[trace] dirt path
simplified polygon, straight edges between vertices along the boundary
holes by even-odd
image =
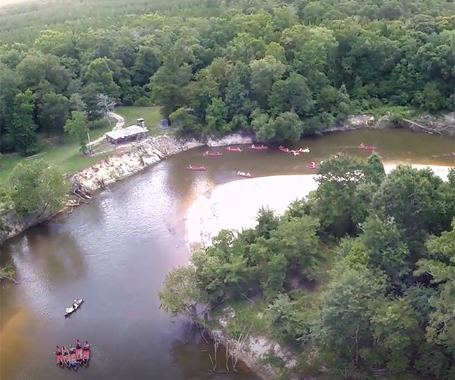
[[[114,131],[122,129],[125,125],[125,121],[123,117],[113,112],[109,112],[108,115],[109,117],[114,119],[116,120],[116,124],[115,125],[112,129],[112,131]],[[104,136],[101,137],[87,144],[87,146],[93,146],[98,144],[104,140],[105,139]]]

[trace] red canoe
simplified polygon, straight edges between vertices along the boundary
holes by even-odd
[[[82,345],[81,347],[79,340],[76,345],[76,357],[78,361],[83,359],[82,353],[83,353]]]
[[[283,146],[279,146],[278,149],[283,152],[288,153],[292,152],[288,149],[290,148],[284,148]]]
[[[64,362],[62,353],[60,352],[61,353],[56,353],[56,364],[61,366],[62,367],[63,367],[65,363]]]
[[[218,157],[223,156],[223,153],[217,152],[207,152],[202,156],[209,157]]]
[[[243,151],[239,148],[235,148],[227,147],[225,149],[226,151],[235,152],[241,152]]]
[[[359,145],[357,148],[361,150],[371,151],[376,150],[376,147],[372,146]]]
[[[85,364],[86,365],[87,365],[90,359],[90,343],[89,345],[87,341],[82,351],[82,358]]]
[[[257,150],[267,150],[268,148],[268,147],[264,145],[256,146],[253,144],[250,148],[250,149]]]
[[[70,356],[68,350],[63,345],[62,349],[63,357],[63,363],[69,368],[71,368],[70,363],[71,365]]]
[[[70,362],[72,363],[76,362],[77,364],[77,359],[76,352],[74,352],[70,354]],[[77,371],[78,367],[77,365],[76,367],[72,367],[73,369]]]
[[[198,167],[194,167],[190,165],[190,166],[187,167],[187,170],[194,171],[206,171],[206,168],[204,166]]]

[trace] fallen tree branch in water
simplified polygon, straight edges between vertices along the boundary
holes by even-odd
[[[13,268],[9,265],[3,268],[0,268],[0,281],[3,280],[9,280],[15,283],[15,284],[19,284],[19,282],[15,280],[13,276],[14,276],[15,272]]]

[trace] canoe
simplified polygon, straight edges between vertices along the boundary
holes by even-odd
[[[76,351],[72,352],[74,353],[70,353],[70,362],[71,368],[73,368],[76,372],[78,368],[79,363],[78,365]]]
[[[443,155],[443,157],[451,157],[455,158],[455,153],[451,152],[452,153]]]
[[[319,166],[319,164],[314,165],[316,166],[308,165],[307,167],[308,169],[313,170],[317,170]]]
[[[238,170],[237,175],[243,177],[250,178],[252,177],[250,173],[247,173],[239,171]]]
[[[267,146],[263,145],[257,146],[253,145],[249,148],[255,150],[267,150],[268,148]]]
[[[83,348],[82,353],[82,358],[85,365],[87,366],[89,362],[90,358],[90,345],[89,343],[87,347],[87,341]]]
[[[290,148],[284,148],[283,146],[279,146],[278,149],[283,152],[288,153],[292,152],[288,149]]]
[[[298,152],[303,153],[309,153],[310,151],[310,149],[308,148],[300,148],[298,151]]]
[[[62,352],[58,353],[56,351],[56,364],[63,368],[63,367],[65,364],[63,359],[63,355]]]
[[[207,157],[218,157],[223,156],[223,153],[217,152],[207,152],[202,156]]]
[[[372,146],[365,146],[359,145],[357,148],[361,150],[371,151],[376,150],[376,147]]]
[[[82,352],[83,352],[82,346],[81,346],[79,341],[77,341],[76,346],[76,357],[78,361],[83,360]]]
[[[70,363],[70,356],[68,350],[63,345],[62,349],[63,357],[63,361],[64,365],[65,365],[69,368],[71,368]]]
[[[70,315],[74,312],[81,306],[84,301],[82,299],[78,299],[73,302],[77,305],[76,306],[75,308],[73,305],[70,307],[65,309],[65,313],[64,316],[66,317]]]
[[[198,167],[189,166],[188,165],[187,170],[194,171],[206,171],[206,168],[204,166]]]
[[[292,150],[291,149],[290,153],[293,153],[294,156],[298,156],[302,154],[301,153],[300,151]]]
[[[235,152],[242,152],[242,149],[238,148],[236,148],[226,147],[225,149],[226,151]]]

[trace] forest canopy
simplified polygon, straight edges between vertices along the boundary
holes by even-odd
[[[318,188],[306,199],[292,203],[282,217],[269,210],[259,210],[256,227],[238,232],[225,230],[213,239],[213,245],[193,254],[191,266],[177,268],[168,274],[160,298],[164,309],[174,314],[185,314],[204,324],[212,323],[203,310],[214,316],[228,305],[237,305],[235,315],[228,318],[227,330],[236,339],[241,334],[260,334],[286,344],[299,354],[299,364],[295,370],[303,378],[310,373],[318,379],[363,379],[386,378],[396,380],[452,380],[455,374],[455,171],[451,171],[445,183],[429,169],[418,170],[408,166],[399,166],[386,176],[380,158],[375,153],[366,161],[343,154],[322,163],[318,171]]]
[[[65,123],[74,111],[85,112],[89,122],[103,117],[98,100],[100,95],[115,99],[118,105],[157,105],[162,107],[162,113],[181,133],[194,135],[221,134],[241,130],[253,132],[264,140],[297,140],[301,135],[317,133],[345,119],[348,115],[381,107],[416,108],[433,112],[454,108],[455,5],[449,1],[413,1],[307,0],[286,2],[247,0],[216,2],[211,0],[173,4],[138,0],[126,1],[78,1],[64,1],[47,4],[30,3],[24,8],[13,6],[2,8],[0,14],[0,150],[4,153],[17,151],[23,155],[35,154],[40,136],[64,136]]]

